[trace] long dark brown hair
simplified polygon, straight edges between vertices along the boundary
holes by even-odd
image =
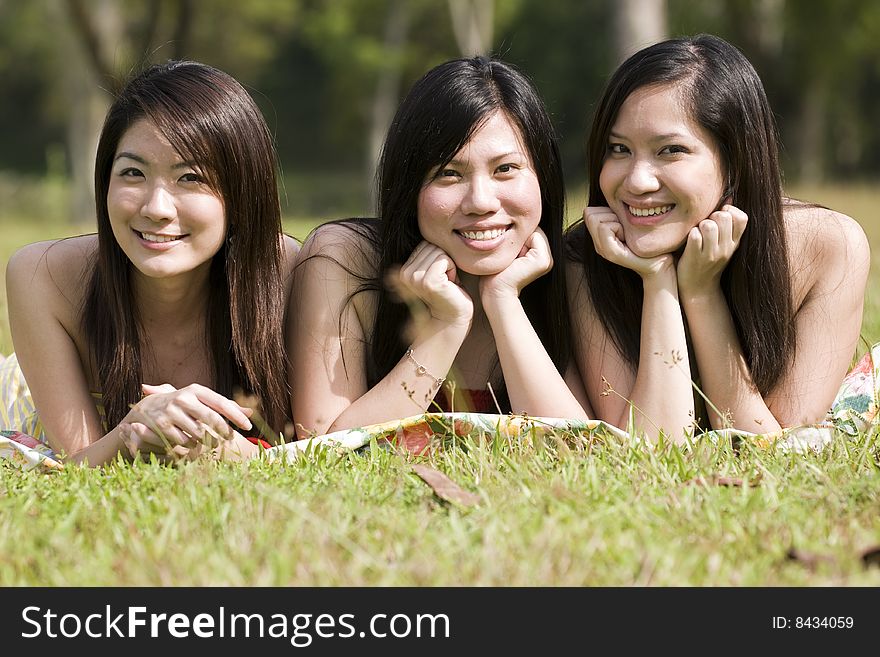
[[[690,117],[712,135],[719,146],[727,178],[726,194],[749,218],[742,240],[722,275],[721,286],[755,385],[762,394],[770,392],[794,357],[795,343],[791,278],[784,223],[777,126],[760,79],[750,62],[735,46],[710,34],[664,41],[641,50],[622,63],[608,81],[595,113],[588,143],[589,206],[607,206],[598,180],[608,149],[609,135],[623,102],[636,90],[649,85],[680,84]],[[635,370],[639,361],[643,288],[638,274],[599,257],[582,221],[568,231],[569,255],[582,261],[593,307],[620,352]]]
[[[276,178],[277,160],[273,139],[263,117],[250,95],[234,78],[214,68],[197,62],[175,61],[149,67],[129,81],[117,95],[105,119],[96,155],[95,178],[98,248],[81,320],[98,375],[109,428],[118,424],[141,397],[142,369],[141,325],[132,285],[132,265],[114,238],[107,209],[107,198],[112,164],[121,136],[137,121],[145,119],[153,123],[185,161],[193,161],[214,191],[223,199],[228,228],[225,240],[210,266],[205,333],[209,343],[215,390],[229,397],[239,390],[259,398],[263,415],[276,432],[286,425],[289,403],[283,333],[284,293],[281,215]]]

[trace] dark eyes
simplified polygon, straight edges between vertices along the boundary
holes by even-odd
[[[679,145],[669,145],[661,148],[658,152],[659,155],[673,155],[690,152],[686,147]],[[619,143],[611,143],[608,147],[608,152],[612,154],[626,154],[630,152],[628,147]]]
[[[145,176],[143,172],[139,169],[134,167],[126,167],[119,172],[118,176],[125,178],[144,178]],[[199,174],[195,172],[188,172],[179,177],[179,182],[188,183],[195,183],[200,184],[205,182],[205,179]]]
[[[448,168],[438,170],[434,177],[436,179],[441,179],[445,178],[449,179],[462,177],[462,174],[457,170]],[[504,163],[495,168],[495,174],[509,174],[514,172],[520,167],[515,164],[511,163]]]

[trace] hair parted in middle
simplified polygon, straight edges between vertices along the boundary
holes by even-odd
[[[783,219],[778,130],[763,85],[751,62],[735,46],[713,35],[701,35],[667,40],[642,49],[623,62],[608,81],[595,112],[588,143],[589,206],[608,205],[598,181],[609,146],[609,135],[622,105],[633,92],[647,86],[675,85],[681,90],[684,106],[691,118],[711,135],[719,147],[727,185],[720,202],[728,202],[745,212],[749,220],[741,241],[722,275],[721,285],[755,384],[761,393],[767,394],[791,362],[795,347],[791,278]],[[638,274],[598,256],[582,221],[569,230],[570,256],[583,262],[592,305],[616,346],[633,368],[638,366],[643,289]]]

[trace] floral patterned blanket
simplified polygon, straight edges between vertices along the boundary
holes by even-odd
[[[599,420],[579,421],[558,418],[474,413],[428,413],[360,428],[344,430],[272,447],[264,451],[263,456],[273,461],[284,460],[310,451],[321,445],[354,450],[375,442],[396,445],[415,453],[424,453],[434,448],[445,438],[456,437],[502,436],[514,439],[529,436],[546,436],[563,432],[592,436],[633,440],[626,432]],[[880,342],[869,350],[844,380],[825,421],[819,424],[786,429],[776,433],[758,434],[732,429],[728,429],[698,434],[697,439],[745,439],[764,447],[799,452],[822,449],[840,434],[851,436],[870,430],[878,421],[880,374]],[[48,447],[32,437],[14,430],[0,431],[0,462],[25,468],[52,471],[64,466]]]

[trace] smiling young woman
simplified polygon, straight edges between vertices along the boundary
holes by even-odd
[[[298,245],[281,232],[274,145],[266,123],[247,91],[228,74],[196,62],[171,62],[151,67],[127,82],[108,112],[98,146],[95,175],[98,234],[28,245],[11,257],[7,272],[10,322],[17,356],[4,362],[4,369],[19,365],[28,386],[4,401],[6,414],[24,420],[17,428],[46,442],[58,454],[96,466],[122,456],[158,454],[162,458],[191,458],[208,453],[221,458],[244,458],[257,448],[240,434],[252,429],[251,411],[232,400],[235,389],[255,395],[270,426],[277,432],[286,425],[289,405],[282,326],[289,275]]]
[[[826,414],[851,362],[858,339],[870,256],[865,234],[854,220],[831,210],[782,197],[776,125],[757,72],[737,48],[717,37],[701,35],[658,43],[633,55],[611,76],[597,108],[589,140],[589,203],[582,221],[569,232],[572,320],[589,338],[574,347],[588,397],[600,419],[656,437],[661,431],[678,442],[699,426],[717,428],[732,426],[760,434],[817,422]],[[691,388],[694,380],[711,402],[705,409]]]
[[[504,410],[547,416],[586,418],[578,377],[569,362],[571,339],[568,328],[564,274],[552,263],[561,261],[564,191],[556,139],[542,103],[525,76],[501,61],[479,57],[449,61],[428,72],[409,92],[396,113],[385,142],[378,181],[379,219],[348,220],[322,225],[304,244],[295,272],[291,308],[309,308],[309,313],[291,312],[289,348],[298,354],[292,377],[292,406],[300,437],[417,415],[436,404],[443,409],[495,412],[492,391]],[[450,402],[444,382],[455,382],[457,400]]]

